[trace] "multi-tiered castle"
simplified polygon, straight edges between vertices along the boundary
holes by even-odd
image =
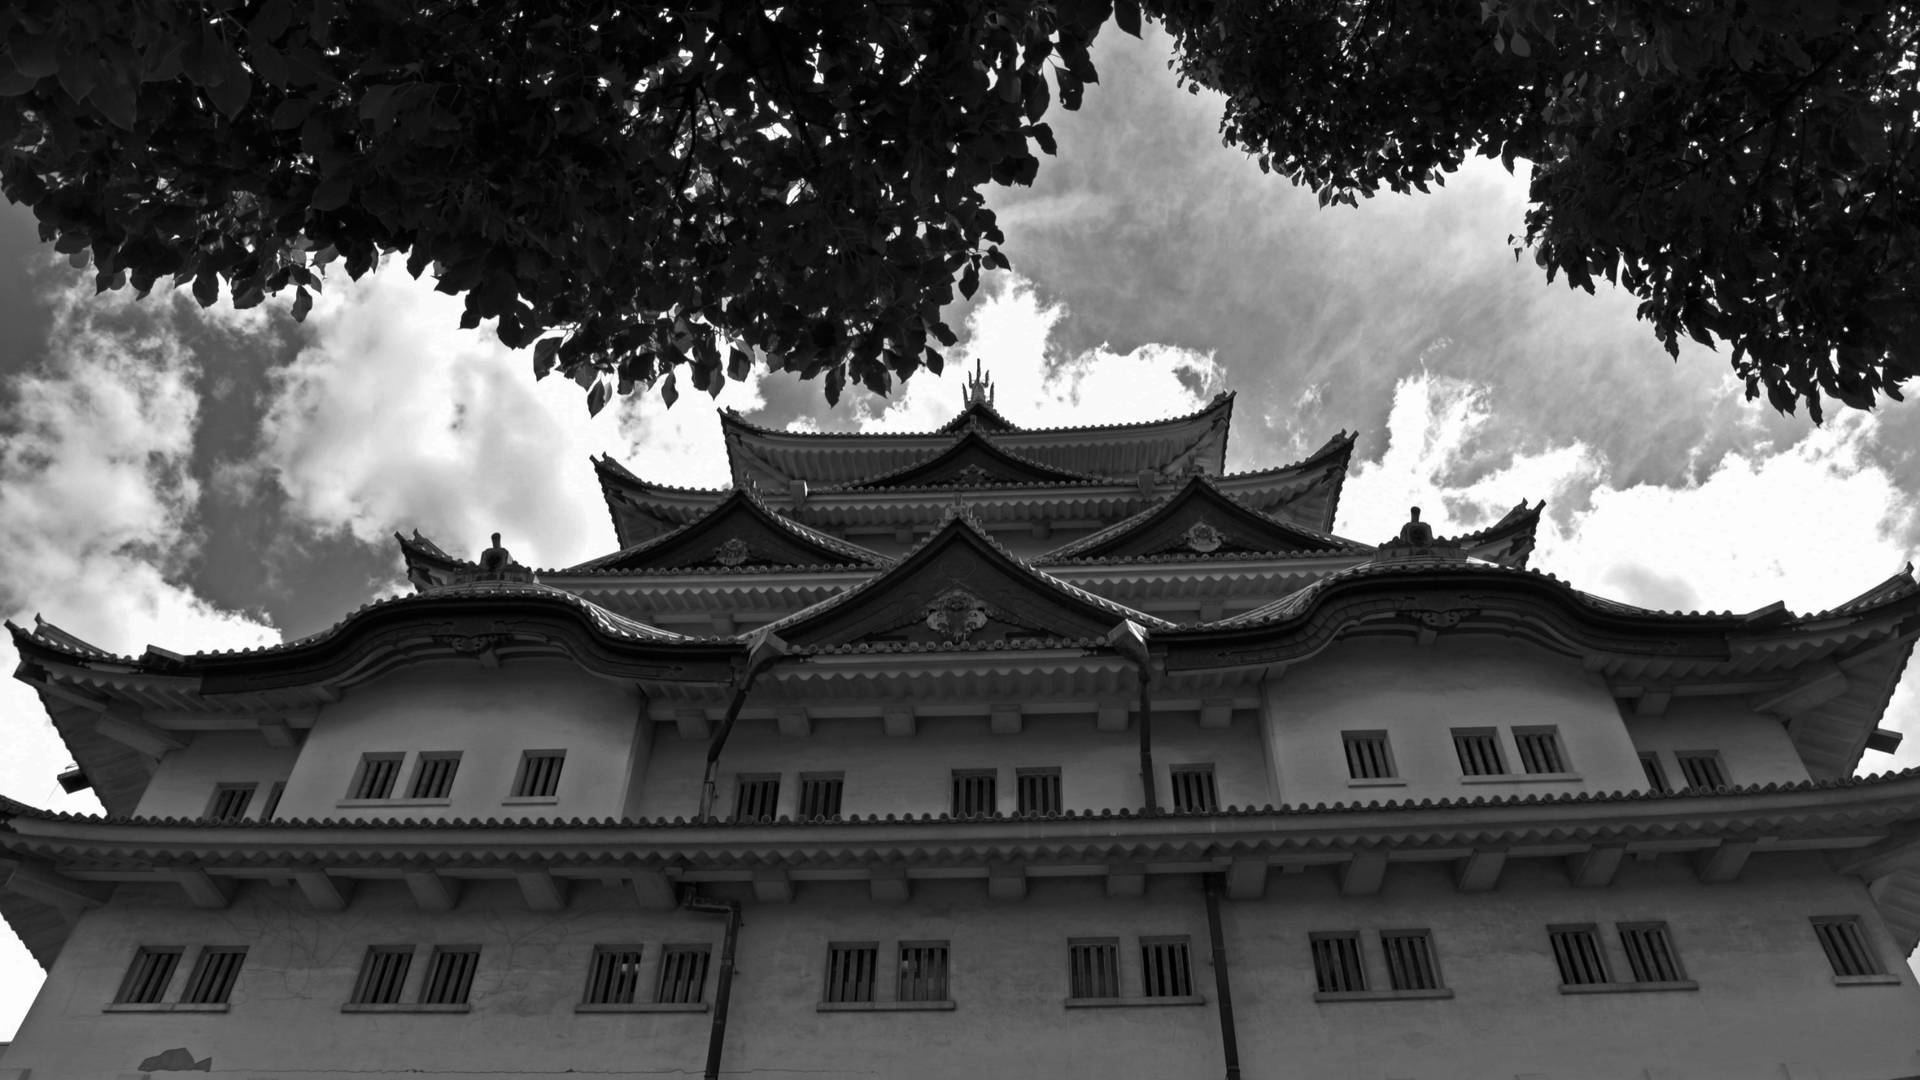
[[[1899,741],[1877,725],[1920,630],[1920,586],[1905,572],[1826,612],[1666,613],[1597,598],[1526,567],[1541,507],[1523,504],[1486,530],[1447,538],[1418,518],[1378,547],[1333,533],[1353,438],[1343,433],[1298,464],[1226,473],[1231,395],[1189,416],[1121,426],[1024,429],[1003,417],[977,373],[959,416],[922,435],[793,433],[721,416],[734,483],[725,491],[670,488],[596,461],[620,549],[564,570],[521,568],[499,542],[467,562],[415,534],[399,543],[417,594],[374,604],[301,641],[232,653],[110,655],[47,623],[12,630],[22,665],[107,816],[56,815],[0,799],[0,914],[49,971],[45,988],[0,1066],[3,1080],[95,1080],[189,1072],[265,1080],[586,1076],[1268,1078],[1809,1078],[1883,1080],[1920,1074],[1920,994],[1904,960],[1920,936],[1920,773],[1854,779],[1864,756]]]

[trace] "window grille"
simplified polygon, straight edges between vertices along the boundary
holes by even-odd
[[[271,821],[277,812],[278,806],[284,793],[285,782],[274,782],[269,788],[268,795],[263,805],[260,821]]]
[[[1665,794],[1671,793],[1672,789],[1656,751],[1640,752],[1639,757],[1645,774],[1649,790],[1655,793]]]
[[[1441,988],[1432,948],[1431,934],[1425,930],[1402,931],[1383,931],[1380,935],[1381,945],[1387,964],[1391,987],[1395,990],[1427,990]]]
[[[1637,982],[1671,982],[1684,980],[1685,976],[1675,952],[1665,923],[1626,923],[1619,926],[1620,939],[1628,960],[1633,979]]]
[[[398,1002],[409,970],[414,951],[412,946],[374,946],[369,948],[351,998],[351,1004],[392,1004]]]
[[[1454,730],[1452,736],[1463,776],[1485,776],[1505,774],[1506,770],[1501,753],[1497,732],[1492,729]]]
[[[996,774],[995,770],[954,770],[952,774],[952,812],[955,817],[961,817],[993,814],[997,811]]]
[[[595,948],[590,967],[584,999],[585,1004],[631,1004],[635,1002],[639,984],[642,950],[641,946],[600,946]]]
[[[1363,991],[1367,988],[1358,932],[1316,933],[1309,936],[1319,992],[1327,993],[1349,993]]]
[[[1868,945],[1860,918],[1853,916],[1813,917],[1812,924],[1836,976],[1862,976],[1885,974],[1875,952]]]
[[[244,947],[209,947],[202,949],[190,974],[181,1001],[190,1004],[219,1004],[227,1002],[247,952]]]
[[[565,751],[528,751],[523,754],[512,790],[512,798],[551,798],[557,795],[558,785],[565,758]]]
[[[137,951],[115,999],[116,1004],[150,1004],[162,1001],[176,969],[182,950],[176,947],[141,947]]]
[[[460,760],[459,752],[422,754],[419,758],[410,789],[410,799],[444,799],[449,797]]]
[[[1718,751],[1679,752],[1675,755],[1683,776],[1690,788],[1711,790],[1730,786]]]
[[[1606,983],[1610,980],[1594,926],[1549,928],[1550,938],[1563,985],[1590,985]]]
[[[479,955],[479,947],[436,947],[431,954],[429,970],[421,990],[421,1002],[425,1004],[463,1004],[467,1002]]]
[[[736,794],[734,810],[734,821],[771,821],[776,817],[780,778],[778,774],[740,774],[736,779]]]
[[[1017,769],[1016,776],[1018,787],[1018,811],[1024,814],[1056,814],[1061,812],[1061,772],[1056,768]]]
[[[1173,809],[1177,812],[1211,812],[1218,810],[1218,798],[1213,764],[1174,765],[1170,770]]]
[[[877,960],[877,944],[873,943],[830,944],[824,1000],[829,1003],[854,1003],[874,1001]]]
[[[660,1003],[695,1004],[703,1001],[710,951],[707,945],[670,945],[663,949],[655,1001]]]
[[[896,1000],[904,1002],[937,1002],[949,1000],[948,974],[949,970],[949,944],[945,942],[901,942],[899,949],[899,969]]]
[[[1514,734],[1523,771],[1531,774],[1568,772],[1565,755],[1557,733],[1557,729],[1547,728],[1516,728]]]
[[[800,781],[799,815],[802,819],[831,818],[840,816],[845,774],[838,773],[824,774],[802,774]]]
[[[1193,997],[1188,938],[1182,937],[1141,938],[1144,997]]]
[[[1070,997],[1078,999],[1098,998],[1105,999],[1118,998],[1120,994],[1120,983],[1118,967],[1118,938],[1101,938],[1097,939],[1073,939],[1069,940]]]
[[[214,821],[235,821],[244,820],[252,798],[258,788],[256,784],[223,783],[216,786],[206,817]]]
[[[401,754],[363,754],[349,791],[349,799],[385,799],[391,796],[403,758]]]
[[[1382,779],[1395,777],[1396,773],[1389,754],[1386,732],[1345,732],[1342,737],[1350,779]]]

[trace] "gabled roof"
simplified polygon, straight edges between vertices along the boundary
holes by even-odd
[[[976,400],[969,403],[962,412],[935,430],[942,434],[960,433],[971,428],[992,432],[1003,432],[1023,430],[999,413],[990,402]]]
[[[1211,478],[1196,476],[1158,505],[1114,525],[1040,556],[1035,562],[1041,565],[1069,560],[1157,557],[1177,559],[1214,555],[1339,551],[1360,552],[1370,548],[1292,524],[1255,510],[1221,491]]]
[[[734,490],[699,518],[671,531],[570,568],[561,573],[670,569],[712,569],[728,571],[746,567],[776,567],[787,568],[837,566],[879,568],[891,561],[863,547],[833,537],[775,513],[752,490]]]
[[[1357,435],[1341,430],[1304,460],[1263,470],[1221,475],[1216,480],[1222,491],[1269,515],[1280,516],[1324,533],[1331,533]]]
[[[1046,637],[1071,640],[1101,637],[1125,618],[1152,629],[1170,628],[1171,623],[1094,595],[1032,568],[995,542],[965,514],[956,514],[939,530],[886,571],[844,593],[768,625],[767,629],[799,647],[845,645],[875,638],[903,643],[948,642],[976,648],[975,639]]]
[[[1448,542],[1460,545],[1469,555],[1508,567],[1525,568],[1535,545],[1535,538],[1538,522],[1545,505],[1544,500],[1530,508],[1524,498],[1494,524],[1478,531],[1453,538]]]
[[[846,489],[868,489],[910,487],[973,487],[991,485],[1025,485],[1081,482],[1099,484],[1112,483],[1108,477],[1056,468],[1009,451],[977,430],[968,430],[950,446],[907,466],[845,485]]]
[[[607,454],[591,458],[620,545],[624,548],[661,535],[703,516],[728,494],[728,489],[678,488],[644,481]]]

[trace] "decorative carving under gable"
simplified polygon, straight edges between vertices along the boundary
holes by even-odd
[[[1187,528],[1183,535],[1186,547],[1195,552],[1204,554],[1219,550],[1224,540],[1224,534],[1209,522],[1203,519],[1194,522]]]
[[[477,655],[510,643],[514,639],[511,633],[485,633],[468,635],[435,635],[433,639],[436,644],[449,648],[460,655]]]
[[[953,476],[952,484],[956,486],[978,486],[992,482],[993,478],[991,473],[985,468],[978,464],[971,464],[961,469],[957,470]]]
[[[955,587],[936,596],[926,607],[925,621],[927,626],[948,641],[966,642],[973,632],[987,625],[990,615],[986,603],[963,588]]]
[[[737,537],[732,537],[715,546],[713,553],[714,561],[723,566],[736,566],[744,564],[752,555],[751,549],[745,541]]]

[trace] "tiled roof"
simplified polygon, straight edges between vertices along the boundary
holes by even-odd
[[[741,499],[759,510],[763,519],[803,541],[845,556],[870,568],[880,568],[891,564],[891,560],[873,551],[797,522],[772,510],[757,492],[749,488],[732,490],[715,505],[692,520],[669,531],[614,552],[552,573],[565,574],[599,572],[604,564],[632,557],[661,547],[700,525],[712,516],[726,511],[730,503]],[[749,566],[712,568],[712,573],[746,570],[765,572],[771,564],[753,564]],[[779,569],[790,571],[810,568],[815,565],[843,569],[835,564],[781,565]],[[655,568],[611,570],[611,572],[627,574],[652,572]],[[678,573],[694,572],[686,568],[669,568]],[[708,572],[709,568],[702,567],[698,572]]]
[[[1036,435],[1083,432],[1092,433],[1135,430],[1158,426],[1173,426],[1202,417],[1232,402],[1236,396],[1233,391],[1218,393],[1204,406],[1190,413],[1161,419],[1097,425],[1053,427],[1018,428],[1019,435]],[[828,439],[857,438],[925,438],[955,434],[943,428],[930,431],[873,433],[869,432],[797,431],[765,427],[747,420],[734,409],[721,409],[723,423],[756,432],[778,436]]]

